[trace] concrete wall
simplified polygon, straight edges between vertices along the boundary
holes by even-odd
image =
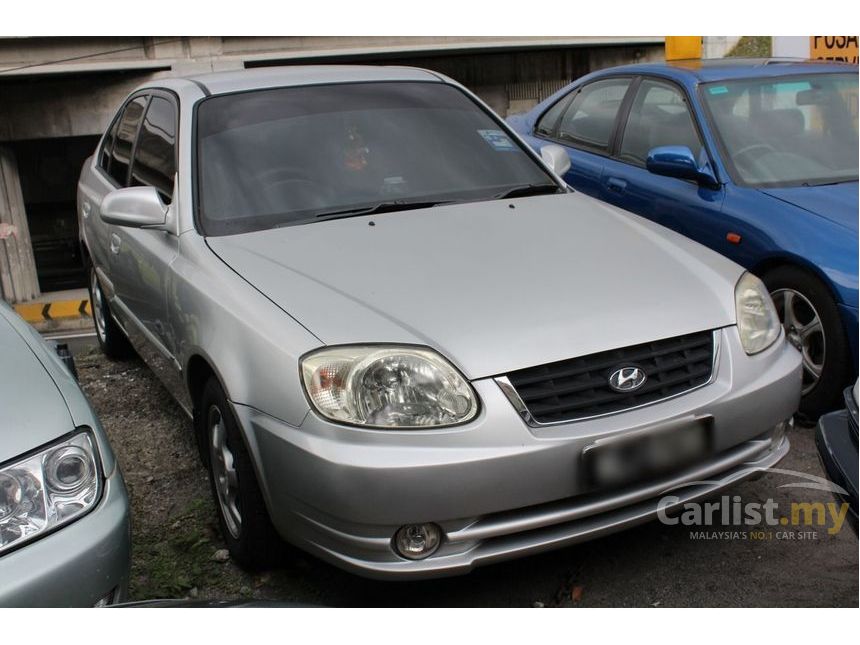
[[[702,57],[705,59],[722,58],[737,44],[741,37],[739,36],[704,36],[703,39]]]
[[[805,59],[810,57],[810,41],[809,36],[774,36],[772,40],[772,53],[774,57],[802,58]]]
[[[514,37],[397,37],[313,36],[291,37],[187,37],[157,36],[150,37],[0,38],[0,74],[5,76],[141,69],[169,69],[177,73],[236,69],[255,61],[300,59],[321,61],[368,56],[393,58],[424,53],[447,54],[521,49],[528,50],[555,48],[643,45],[661,45],[665,39],[661,36],[627,37],[622,36]]]
[[[0,142],[98,134],[103,132],[123,98],[136,86],[158,74],[124,73],[113,72],[65,77],[40,77],[28,79],[4,79],[0,75],[0,92],[3,98],[0,102]]]
[[[357,63],[413,65],[441,71],[468,86],[504,116],[513,94],[517,110],[526,109],[568,81],[596,69],[630,62],[662,59],[663,50],[661,37],[609,38],[586,37],[556,38],[468,38],[462,37],[368,38],[312,37],[256,38],[239,37],[185,38],[155,37],[151,38],[54,38],[0,39],[0,142],[66,136],[92,135],[102,133],[119,103],[137,85],[153,78],[266,65],[314,63]]]

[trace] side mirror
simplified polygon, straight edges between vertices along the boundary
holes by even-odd
[[[562,146],[555,144],[548,144],[540,147],[540,154],[542,159],[559,178],[563,178],[571,166],[571,162],[566,150]]]
[[[646,160],[646,168],[654,174],[695,181],[700,184],[710,186],[719,185],[708,164],[700,165],[690,149],[686,146],[660,146],[650,150]]]
[[[101,218],[105,222],[122,226],[142,228],[165,225],[167,209],[163,204],[155,188],[148,186],[140,187],[122,188],[109,193],[102,201],[100,212]]]

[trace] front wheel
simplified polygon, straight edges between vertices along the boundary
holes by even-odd
[[[94,325],[98,342],[101,349],[108,358],[115,359],[124,359],[133,355],[133,348],[120,327],[113,319],[108,302],[100,285],[95,267],[90,265],[89,293]]]
[[[799,412],[814,421],[823,413],[840,407],[842,391],[851,379],[851,370],[847,339],[836,303],[827,287],[817,279],[800,269],[788,265],[768,271],[762,278],[770,292],[789,342],[797,348],[802,358],[802,395]]]
[[[232,558],[245,568],[258,569],[277,564],[283,556],[285,545],[280,539],[271,523],[256,477],[251,459],[244,442],[239,426],[220,384],[213,376],[206,384],[200,402],[198,431],[206,439],[209,476],[214,500],[216,504],[220,528]]]

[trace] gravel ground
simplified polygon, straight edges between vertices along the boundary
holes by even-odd
[[[858,541],[848,526],[834,536],[819,528],[813,539],[739,539],[693,540],[687,527],[652,523],[599,540],[554,552],[482,568],[467,576],[436,581],[384,583],[365,580],[336,569],[309,556],[296,555],[285,568],[258,574],[247,574],[228,559],[218,532],[208,481],[192,440],[190,422],[141,361],[111,362],[87,346],[76,348],[81,384],[93,402],[117,454],[131,496],[133,544],[131,599],[176,598],[224,599],[255,598],[335,606],[858,606]],[[738,485],[730,492],[748,501],[830,501],[817,490],[778,487],[790,479],[770,473],[759,480]],[[791,433],[792,451],[779,467],[824,476],[816,457],[811,428],[797,428]]]

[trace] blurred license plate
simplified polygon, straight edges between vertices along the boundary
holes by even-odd
[[[601,487],[614,486],[678,470],[705,457],[711,450],[711,419],[709,418],[694,419],[663,429],[638,433],[628,437],[611,438],[588,446],[582,454],[588,485]]]

